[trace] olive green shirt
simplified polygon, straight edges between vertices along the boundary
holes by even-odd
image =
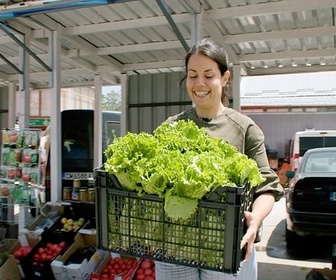
[[[205,120],[197,116],[195,108],[191,108],[167,119],[168,122],[182,119],[194,121],[199,127],[204,127],[210,136],[225,139],[230,144],[238,149],[238,151],[245,154],[256,161],[262,176],[266,179],[260,186],[256,187],[255,194],[257,195],[266,192],[272,192],[277,202],[282,197],[284,192],[276,173],[270,168],[264,143],[264,135],[261,129],[248,116],[244,115],[233,109],[227,108],[219,115],[215,118],[210,120]]]

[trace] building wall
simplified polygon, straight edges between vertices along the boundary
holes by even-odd
[[[264,132],[265,136],[265,142],[269,149],[276,150],[280,158],[284,158],[289,149],[289,141],[297,131],[301,131],[307,129],[317,129],[326,130],[324,129],[336,130],[336,112],[330,112],[326,113],[320,112],[318,113],[272,113],[252,114],[248,114]]]
[[[0,128],[7,128],[8,122],[8,113],[3,112],[8,110],[8,88],[6,87],[0,87],[0,113],[1,111],[0,116]]]
[[[128,85],[128,95],[127,102],[128,106],[127,115],[127,130],[136,133],[143,131],[150,133],[159,125],[170,116],[178,113],[190,107],[191,103],[185,88],[179,85],[183,73],[180,72],[176,73],[164,73],[158,74],[136,75],[129,76]]]

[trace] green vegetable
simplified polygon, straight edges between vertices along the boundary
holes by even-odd
[[[209,137],[204,128],[200,128],[192,121],[181,120],[177,122],[164,123],[157,128],[153,134],[143,133],[136,134],[128,133],[124,136],[115,139],[113,143],[108,146],[105,153],[107,159],[104,165],[106,171],[116,175],[122,186],[128,190],[137,191],[139,195],[148,194],[155,194],[165,199],[165,211],[169,218],[186,220],[196,211],[199,200],[214,192],[218,187],[242,185],[249,181],[251,188],[258,185],[265,180],[259,172],[256,162],[245,155],[238,152],[236,148],[230,145],[222,139]]]

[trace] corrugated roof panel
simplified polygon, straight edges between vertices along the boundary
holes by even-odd
[[[122,19],[136,19],[141,17],[134,11],[129,7],[129,3],[127,1],[126,3],[120,4],[113,4],[112,8],[120,15],[124,18]]]
[[[162,1],[165,5],[167,8],[169,13],[172,14],[186,13],[187,11],[186,6],[188,9],[189,5],[189,4],[184,1],[175,0],[172,0],[168,1]],[[190,11],[193,9],[189,8]]]
[[[13,41],[13,43],[9,43],[5,45],[0,45],[0,51],[3,56],[4,54],[6,58],[11,61],[11,59],[17,57],[17,55],[19,51],[20,47]]]
[[[253,44],[249,42],[241,42],[243,43],[238,43],[237,46],[238,46],[241,51],[242,49],[243,54],[251,54],[255,53],[255,48],[254,44]]]
[[[275,31],[280,29],[279,23],[276,16],[272,15],[261,15],[260,17],[256,17],[256,19],[261,25],[261,32],[268,32]]]
[[[311,11],[307,11],[303,10],[304,11],[298,11],[294,13],[294,17],[298,18],[297,19],[296,23],[298,28],[306,28],[315,26],[315,22],[316,23],[313,15]]]
[[[106,5],[94,7],[91,9],[93,9],[100,15],[101,15],[105,22],[110,22],[119,21],[124,19],[124,17],[122,16],[113,9],[114,5],[118,5],[116,4],[112,5]]]
[[[143,18],[151,17],[156,15],[154,11],[148,6],[147,1],[143,2],[137,1],[131,1],[127,3],[127,5],[134,13],[138,15],[138,17]]]
[[[241,18],[237,18],[237,20],[244,31],[244,33],[251,33],[260,32],[260,30],[256,23],[252,17],[239,17]]]
[[[269,44],[271,49],[272,49],[276,52],[283,52],[287,50],[285,41],[278,39],[280,40],[276,40],[268,41]]]
[[[79,25],[77,11],[60,11],[56,13],[52,13],[52,16],[55,21],[62,24],[62,25],[66,27],[70,27],[79,26]],[[82,21],[83,20],[79,20],[81,23]],[[87,22],[85,19],[84,22]]]
[[[231,61],[237,64],[241,63],[248,75],[259,75],[298,71],[336,70],[335,60],[336,52],[334,41],[335,31],[333,11],[335,5],[329,0],[317,0],[295,1],[288,6],[284,0],[170,0],[164,0],[179,31],[186,42],[190,44],[193,30],[191,23],[195,12],[199,21],[199,26],[203,28],[200,32],[224,44]],[[30,3],[26,1],[23,9],[16,7],[15,12],[26,13],[24,17],[10,18],[3,21],[9,26],[22,32],[26,29],[30,37],[32,50],[44,60],[49,50],[49,31],[58,30],[62,51],[62,68],[76,67],[80,76],[82,69],[90,74],[92,83],[97,69],[113,75],[117,82],[119,74],[126,69],[135,69],[144,73],[162,68],[166,70],[170,64],[173,72],[177,61],[185,56],[185,51],[178,36],[164,15],[156,0],[138,0],[54,12],[42,12],[49,5],[43,1],[33,1],[31,6],[41,11],[30,12]],[[0,52],[19,66],[20,58],[19,47],[11,47],[17,45],[0,29]],[[33,62],[32,70],[44,69],[39,63]],[[8,16],[7,11],[0,10],[0,20]],[[6,72],[8,68],[2,69],[2,65],[7,65],[0,60],[0,71]],[[204,9],[203,17],[199,12]],[[309,63],[314,64],[308,68]]]
[[[247,5],[247,4],[246,0],[228,0],[228,2],[231,7],[242,6]]]
[[[92,24],[96,24],[100,23],[105,22],[104,18],[102,18],[102,16],[93,9],[89,8],[85,8],[81,9],[78,9],[78,19],[83,19],[83,20],[82,24],[81,21],[77,22],[81,25]],[[84,20],[84,18],[86,20],[86,24]]]

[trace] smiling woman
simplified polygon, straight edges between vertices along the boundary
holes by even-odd
[[[192,46],[185,58],[185,65],[186,73],[185,77],[188,94],[195,106],[174,116],[168,117],[167,123],[179,120],[191,120],[199,126],[204,128],[211,137],[223,139],[248,157],[256,161],[257,166],[265,180],[255,188],[255,198],[251,212],[245,212],[245,219],[248,228],[241,241],[241,249],[246,247],[247,251],[245,261],[237,277],[226,273],[186,267],[156,262],[156,275],[158,280],[171,279],[205,280],[226,279],[246,279],[253,280],[257,279],[257,266],[255,256],[254,242],[262,222],[272,209],[274,202],[280,199],[283,194],[283,189],[276,174],[269,166],[264,143],[264,136],[260,128],[248,117],[228,107],[228,89],[230,73],[226,51],[219,45],[208,39],[204,39]]]

